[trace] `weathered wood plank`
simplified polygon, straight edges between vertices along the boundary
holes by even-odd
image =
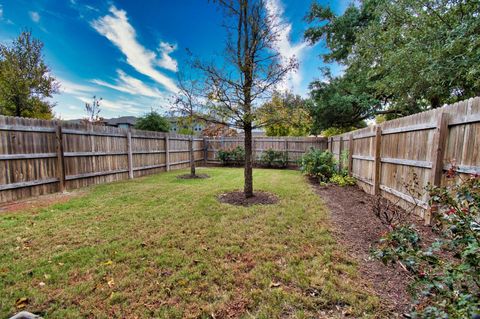
[[[51,133],[55,133],[55,128],[51,127],[34,127],[18,125],[0,125],[0,130],[3,131],[9,131],[30,132]]]
[[[91,130],[87,131],[71,129],[64,129],[63,132],[65,134],[77,135],[92,136],[98,136],[111,137],[126,138],[126,135],[121,133],[116,133],[100,132]]]
[[[425,124],[414,125],[401,127],[396,128],[392,128],[386,129],[382,131],[382,135],[396,134],[401,133],[417,131],[424,130],[428,130],[436,128],[436,124],[427,123]]]
[[[165,136],[165,152],[166,170],[169,171],[170,171],[170,154],[169,137],[167,136]]]
[[[426,168],[430,168],[432,167],[432,163],[428,161],[411,160],[407,159],[389,158],[383,158],[382,156],[381,161],[383,163],[388,163],[401,165],[408,166],[419,167]]]
[[[349,148],[348,167],[348,175],[352,177],[353,163],[354,147],[354,143],[353,134],[350,134],[349,137]]]
[[[379,185],[380,189],[384,191],[402,199],[412,204],[416,205],[425,209],[428,209],[428,204],[425,202],[421,200],[408,195],[401,192],[392,188],[390,188],[384,185]]]
[[[128,160],[128,164],[129,178],[132,179],[133,179],[133,166],[132,147],[132,140],[131,131],[128,131],[127,134],[127,144]]]
[[[83,174],[67,175],[65,178],[66,180],[71,181],[71,180],[87,178],[100,176],[117,174],[122,173],[126,173],[130,170],[126,169],[117,169],[119,170],[103,171],[99,172],[81,173]]]
[[[374,157],[370,156],[362,155],[352,155],[352,158],[358,160],[369,161],[373,161],[375,160]]]
[[[0,191],[14,189],[29,187],[47,184],[54,183],[59,181],[58,178],[48,178],[50,179],[36,180],[13,183],[0,185]]]
[[[56,130],[56,139],[57,161],[57,175],[59,183],[59,191],[64,193],[65,189],[65,168],[64,159],[63,138],[62,129],[61,125],[57,125]]]
[[[32,153],[30,154],[4,154],[0,155],[0,160],[10,160],[29,159],[36,159],[49,158],[53,158],[57,157],[57,153]]]
[[[374,181],[373,179],[374,187],[373,185],[374,191],[374,195],[379,195],[380,191],[380,187],[379,189],[381,178],[381,146],[382,134],[382,130],[381,126],[377,126],[375,130],[375,136],[374,165]]]

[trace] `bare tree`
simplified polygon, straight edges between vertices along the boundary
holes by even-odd
[[[256,110],[260,100],[268,98],[273,90],[284,78],[290,72],[297,68],[296,58],[286,60],[281,57],[277,49],[281,28],[279,17],[267,10],[265,0],[214,0],[224,12],[225,20],[224,26],[227,32],[226,47],[223,53],[224,65],[219,66],[215,63],[208,63],[197,61],[196,67],[202,71],[206,78],[205,82],[210,102],[208,106],[211,121],[229,125],[243,130],[245,135],[244,193],[247,198],[253,196],[252,160],[252,130],[268,124],[259,122],[257,117]]]
[[[173,102],[174,108],[173,112],[180,115],[189,129],[192,136],[194,132],[194,127],[197,121],[201,117],[199,113],[202,107],[202,98],[200,82],[200,78],[193,79],[191,71],[187,73],[178,72],[177,77],[178,91],[174,97]],[[190,165],[190,173],[191,177],[196,177],[196,172],[193,145],[193,138],[189,143]]]
[[[92,103],[85,103],[85,111],[87,115],[87,116],[86,120],[91,123],[98,123],[101,119],[99,115],[100,111],[101,111],[100,106],[100,102],[102,99],[101,97],[97,99],[97,97],[93,95]]]

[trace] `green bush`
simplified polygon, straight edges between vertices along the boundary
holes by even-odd
[[[344,174],[340,174],[336,173],[329,179],[330,183],[332,183],[342,187],[347,186],[352,186],[356,184],[356,179],[353,177]]]
[[[411,289],[414,299],[411,318],[474,318],[480,314],[480,175],[472,175],[470,178],[455,182],[449,187],[427,187],[430,194],[430,204],[437,208],[435,230],[438,237],[436,241],[428,245],[421,245],[421,238],[414,226],[398,224],[390,224],[390,230],[380,239],[380,245],[372,254],[385,263],[402,263],[410,273],[413,280]],[[460,178],[455,172],[449,171],[450,176],[454,178]]]
[[[260,157],[259,162],[260,165],[264,167],[275,168],[283,168],[287,167],[288,163],[287,153],[283,151],[276,151],[272,149],[267,149],[269,150],[264,151]]]
[[[323,151],[311,148],[308,152],[303,155],[299,162],[300,170],[305,174],[311,177],[317,178],[321,182],[328,182],[335,172],[336,170],[336,162],[333,157],[333,154],[328,151]]]
[[[239,146],[235,147],[237,148],[231,149],[222,149],[218,151],[218,157],[224,166],[225,165],[231,165],[238,166],[243,164],[245,160],[245,151],[243,147]]]

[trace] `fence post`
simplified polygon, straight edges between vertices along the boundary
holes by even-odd
[[[348,167],[348,175],[351,176],[352,176],[353,170],[353,159],[354,149],[354,145],[353,132],[349,137],[349,148]]]
[[[193,149],[194,145],[193,140],[193,135],[191,135],[188,140],[189,156],[189,161],[191,161],[193,159],[194,164],[195,162],[194,154],[195,154]],[[191,165],[191,163],[188,164]]]
[[[286,164],[288,168],[289,162],[289,151],[288,146],[289,148],[288,143],[288,137],[285,137],[285,147],[284,145],[285,149],[286,159]]]
[[[328,139],[328,149],[330,153],[333,153],[333,139],[334,138],[330,137]]]
[[[62,128],[60,124],[57,124],[56,129],[56,140],[57,162],[57,174],[59,181],[59,192],[65,192],[65,171],[64,158],[63,139]]]
[[[433,139],[432,156],[431,154],[432,163],[430,183],[434,186],[440,186],[443,170],[443,161],[447,137],[448,137],[448,113],[442,112],[438,115],[436,128]],[[425,213],[424,220],[426,225],[431,224],[433,214],[436,212],[437,208],[432,206],[427,209]]]
[[[132,147],[132,143],[131,132],[132,131],[128,130],[127,135],[127,143],[128,161],[128,173],[129,179],[133,179],[133,164]]]
[[[207,164],[208,154],[208,145],[207,138],[203,138],[204,154],[204,162],[205,166]]]
[[[169,136],[167,135],[165,135],[165,157],[166,167],[166,171],[170,171],[170,161],[169,144]]]
[[[339,143],[339,149],[338,160],[339,165],[338,167],[340,172],[343,168],[342,154],[343,148],[343,136],[340,136]]]
[[[373,184],[374,191],[374,195],[379,195],[380,193],[381,171],[381,147],[382,131],[381,126],[376,126],[375,137],[375,144],[374,165],[374,186]]]

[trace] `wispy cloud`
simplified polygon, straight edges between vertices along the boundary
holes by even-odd
[[[295,58],[300,62],[305,52],[309,48],[305,42],[301,41],[294,43],[290,39],[292,27],[292,24],[287,22],[284,17],[284,4],[279,0],[266,0],[266,8],[269,15],[276,17],[277,21],[276,21],[280,26],[278,32],[279,34],[277,46],[277,50],[285,61]],[[281,89],[285,89],[290,88],[294,90],[298,89],[301,84],[303,77],[300,69],[295,72],[292,72],[281,86]]]
[[[158,50],[160,54],[160,58],[157,61],[157,65],[166,69],[176,72],[178,71],[178,66],[177,61],[173,59],[170,55],[170,53],[174,52],[177,48],[177,44],[172,44],[165,42],[160,42]]]
[[[3,18],[3,14],[4,12],[3,11],[3,7],[0,3],[0,20],[4,19]]]
[[[115,113],[119,113],[142,114],[144,111],[141,104],[139,104],[133,101],[128,100],[114,100],[103,98],[100,102],[100,109],[102,110],[110,111]],[[84,103],[92,103],[92,98],[85,96],[77,96],[76,98],[80,101]]]
[[[96,92],[96,88],[94,87],[76,83],[63,79],[57,77],[57,80],[60,84],[60,92],[62,93],[66,93],[76,95],[84,94],[89,93],[94,93]]]
[[[112,42],[126,57],[127,63],[140,73],[144,74],[163,86],[168,90],[173,92],[177,91],[177,86],[173,80],[155,68],[159,61],[162,61],[163,55],[159,60],[155,53],[145,48],[137,41],[136,32],[132,25],[128,22],[126,11],[117,9],[114,5],[109,8],[110,14],[100,18],[91,22],[91,26],[98,32]],[[165,54],[168,57],[169,52]],[[171,67],[173,65],[167,64]]]
[[[142,95],[147,97],[158,98],[163,96],[161,92],[157,88],[152,88],[148,86],[138,79],[128,75],[122,70],[117,70],[118,77],[114,84],[109,83],[105,81],[97,79],[91,80],[91,82],[99,85],[134,95]]]
[[[40,14],[38,12],[34,11],[29,11],[29,15],[32,21],[36,23],[38,23],[40,20]]]

